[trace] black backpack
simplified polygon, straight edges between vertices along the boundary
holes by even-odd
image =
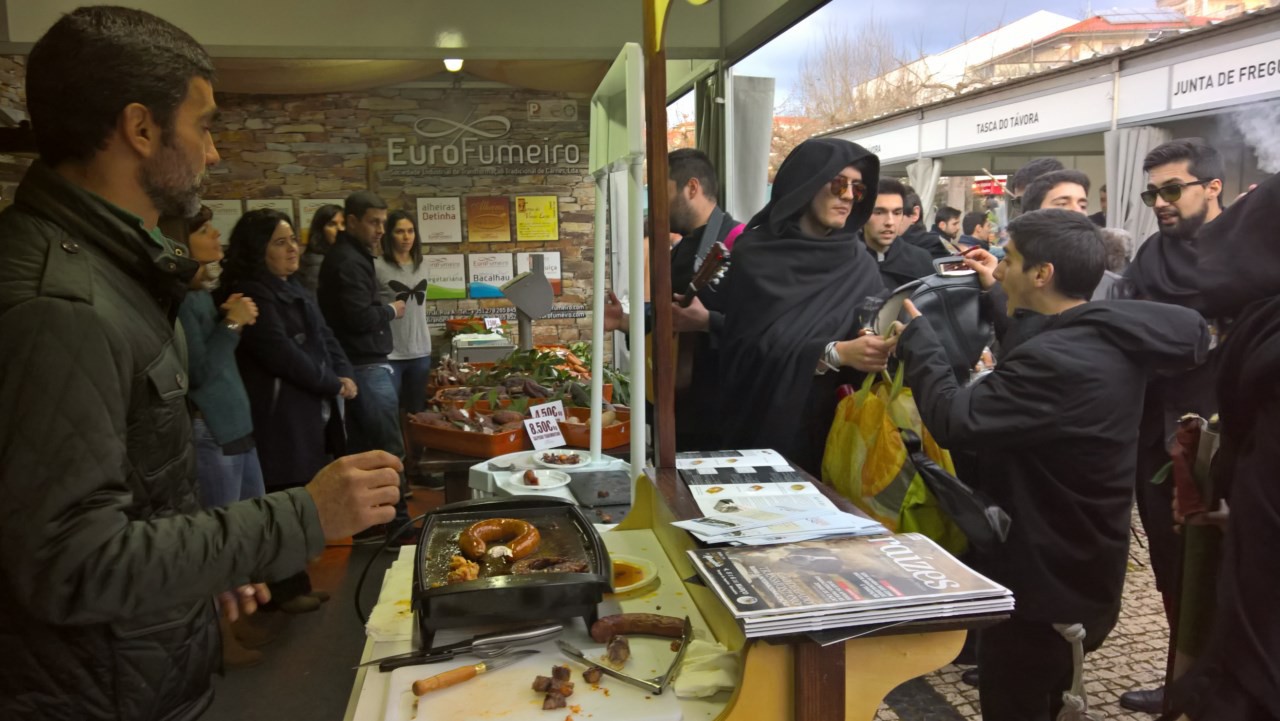
[[[884,335],[894,320],[909,321],[902,307],[902,301],[909,298],[924,317],[928,318],[946,352],[955,375],[961,383],[968,383],[971,372],[983,352],[994,341],[994,325],[984,312],[981,297],[983,292],[976,273],[970,269],[950,270],[960,258],[943,258],[934,263],[939,272],[897,288],[879,309],[874,327],[877,333]]]

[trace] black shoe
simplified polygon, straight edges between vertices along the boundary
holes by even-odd
[[[1119,705],[1126,710],[1154,714],[1163,713],[1164,687],[1154,689],[1129,691],[1122,694],[1119,699]]]
[[[979,684],[979,669],[976,667],[963,671],[961,675],[961,681],[965,684],[976,688]]]

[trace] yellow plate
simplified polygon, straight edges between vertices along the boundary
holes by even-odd
[[[613,592],[618,594],[625,593],[647,586],[657,579],[657,566],[649,560],[633,556],[610,553],[614,568],[613,583],[615,587]]]

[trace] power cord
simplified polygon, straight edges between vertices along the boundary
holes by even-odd
[[[357,616],[362,626],[367,625],[368,617],[364,612],[361,605],[361,594],[364,583],[375,559],[379,558],[382,552],[386,550],[394,539],[399,539],[404,532],[412,527],[419,521],[423,521],[428,514],[424,513],[407,521],[396,528],[394,532],[388,534],[381,547],[369,559],[359,577],[354,595],[354,605]]]

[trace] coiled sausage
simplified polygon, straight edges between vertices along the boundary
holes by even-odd
[[[484,520],[471,525],[460,534],[459,545],[464,555],[474,560],[479,560],[485,556],[487,549],[489,554],[494,557],[506,556],[511,560],[518,560],[535,552],[540,544],[541,538],[536,527],[524,520],[508,518],[497,518]],[[488,543],[503,540],[506,544],[488,549]]]

